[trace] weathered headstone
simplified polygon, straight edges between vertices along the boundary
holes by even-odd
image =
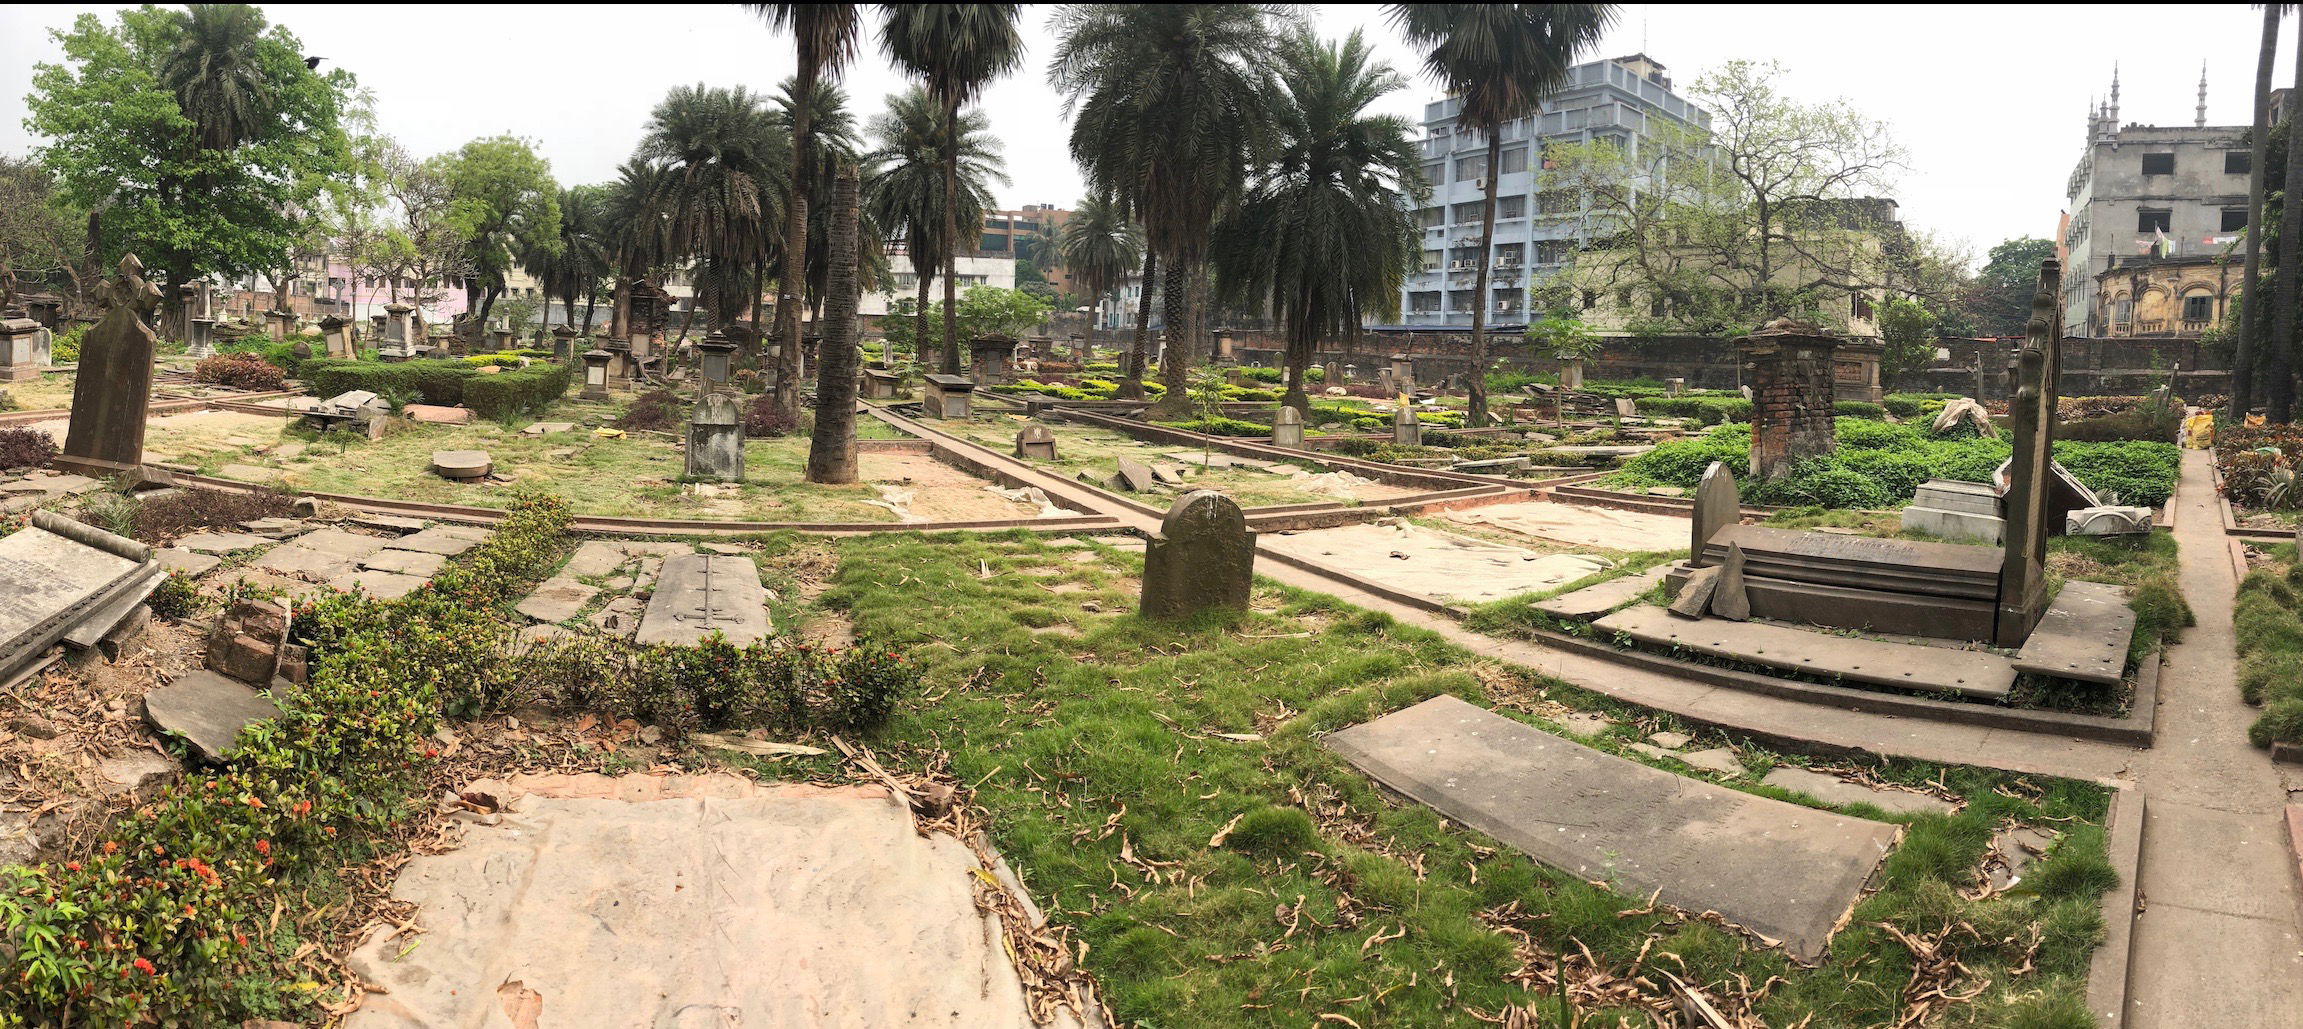
[[[1011,380],[1014,357],[1018,341],[1013,337],[995,333],[973,338],[969,341],[972,378],[979,383],[1004,383]]]
[[[611,361],[614,355],[603,349],[592,349],[580,355],[584,363],[584,384],[580,394],[581,400],[609,400],[608,382]]]
[[[1581,390],[1584,385],[1584,363],[1582,359],[1563,359],[1560,375],[1560,386],[1565,389]]]
[[[743,482],[746,478],[745,455],[745,432],[742,406],[736,395],[728,392],[706,392],[697,403],[689,424],[686,443],[685,476],[692,481]]]
[[[406,360],[414,356],[421,342],[414,315],[416,308],[410,304],[386,304],[383,337],[379,347],[379,357],[389,361]]]
[[[1378,368],[1378,387],[1387,393],[1395,393],[1397,387],[1392,370],[1388,367]]]
[[[2025,338],[2010,367],[2013,390],[2008,409],[2014,444],[2003,507],[2006,524],[1994,640],[2001,647],[2020,647],[2046,608],[2045,550],[2052,527],[2048,511],[2054,429],[2058,411],[2061,323],[2060,262],[2050,259],[2042,264]]]
[[[1323,385],[1329,387],[1338,387],[1344,385],[1346,378],[1343,365],[1339,362],[1331,361],[1324,366],[1323,373]]]
[[[7,683],[44,661],[50,647],[91,622],[157,570],[147,546],[45,510],[35,510],[29,526],[0,538],[0,683]]]
[[[1216,491],[1198,490],[1177,499],[1147,546],[1139,612],[1146,617],[1179,617],[1210,609],[1246,610],[1252,588],[1255,534],[1247,529],[1243,512],[1232,499]]]
[[[1294,407],[1282,406],[1275,415],[1272,439],[1272,446],[1300,450],[1304,448],[1305,429],[1301,413]]]
[[[106,308],[103,317],[83,338],[70,421],[62,454],[54,463],[57,467],[93,475],[119,474],[141,466],[157,338],[145,320],[159,300],[160,291],[141,276],[142,264],[132,253],[121,260],[116,277],[98,286],[98,300]]]
[[[350,359],[356,356],[356,347],[353,335],[353,320],[332,314],[323,318],[320,322],[326,354],[331,359]]]
[[[1045,425],[1033,423],[1026,425],[1018,431],[1015,441],[1015,456],[1028,459],[1058,460],[1057,446],[1051,430]]]
[[[1711,614],[1735,621],[1748,621],[1752,613],[1745,587],[1745,556],[1739,545],[1731,542],[1725,559],[1720,566],[1709,608]]]
[[[1614,408],[1617,418],[1637,417],[1636,401],[1631,398],[1626,397],[1614,399]]]
[[[272,310],[265,313],[267,336],[276,341],[284,341],[295,333],[298,318],[294,311]]]
[[[1403,446],[1421,446],[1421,423],[1411,408],[1403,405],[1395,411],[1393,431],[1395,444]]]
[[[1668,395],[1677,396],[1683,394],[1686,390],[1686,379],[1682,377],[1672,377],[1665,380]]]
[[[1995,489],[1987,484],[1945,480],[1928,480],[1917,487],[1912,502],[1901,512],[1901,528],[1950,540],[1973,540],[1996,545],[2000,542],[2004,531],[2000,497]]]
[[[1157,483],[1157,478],[1151,468],[1139,462],[1124,457],[1117,460],[1115,480],[1124,488],[1134,492],[1147,492],[1153,489]]]
[[[1700,481],[1694,500],[1692,512],[1690,562],[1699,566],[1704,563],[1704,546],[1721,527],[1740,523],[1741,517],[1740,499],[1732,472],[1721,462],[1715,461],[1707,468]]]
[[[663,561],[659,582],[648,603],[636,639],[643,644],[694,645],[715,631],[723,634],[729,643],[742,647],[767,636],[771,629],[766,608],[766,593],[759,580],[758,567],[747,557],[689,554],[670,556]]]

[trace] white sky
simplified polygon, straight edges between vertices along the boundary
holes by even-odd
[[[1841,97],[1888,123],[1913,156],[1896,194],[1907,222],[1982,252],[2005,237],[2052,234],[2069,172],[2079,155],[2089,98],[2107,93],[2114,61],[2121,66],[2123,120],[2168,126],[2191,123],[2201,65],[2207,63],[2209,124],[2244,124],[2261,17],[2249,4],[2185,6],[2180,17],[2152,18],[2148,28],[2083,7],[1625,5],[1619,26],[1587,58],[1644,51],[1665,64],[1681,85],[1730,58],[1778,59],[1789,67],[1788,91],[1810,100]],[[420,155],[450,150],[475,137],[508,132],[535,141],[563,184],[608,180],[635,143],[652,105],[676,84],[747,85],[768,93],[795,68],[789,44],[736,5],[367,6],[264,5],[331,65],[350,68],[375,95],[382,128]],[[1081,183],[1067,152],[1061,101],[1045,84],[1050,5],[1026,8],[1027,68],[990,89],[985,100],[1014,185],[998,192],[1005,206],[1076,203]],[[19,154],[34,145],[22,123],[32,64],[61,57],[45,31],[101,7],[16,4],[0,7],[0,151]],[[1385,99],[1383,109],[1419,120],[1423,103],[1437,97],[1375,4],[1307,6],[1325,35],[1360,27],[1413,84]],[[846,75],[853,104],[866,118],[903,82],[878,56],[875,40]],[[2293,22],[2285,29],[2277,82],[2292,82]]]

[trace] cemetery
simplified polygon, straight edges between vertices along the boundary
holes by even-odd
[[[0,285],[0,1026],[854,1025],[2050,1029],[2277,1024],[2303,908],[2303,696],[2302,435],[2169,374],[2144,384],[2064,324],[2074,284],[2053,249],[2016,261],[2020,334],[1964,341],[1973,369],[1940,369],[1953,347],[1889,347],[1842,294],[1715,317],[1699,341],[1657,329],[1671,304],[1574,289],[1545,316],[1514,286],[1464,334],[1361,305],[1432,269],[1307,267],[1285,216],[1296,175],[1266,168],[1210,209],[1158,214],[1113,184],[1031,240],[1041,292],[984,284],[1028,258],[915,254],[943,224],[1020,234],[1020,216],[988,209],[1000,161],[968,97],[911,92],[867,120],[835,89],[820,123],[747,91],[680,86],[614,184],[563,190],[531,141],[504,135],[422,162],[376,149],[374,213],[393,227],[315,271],[179,247],[129,209],[87,210],[85,247]],[[68,133],[102,80],[202,131],[196,104],[115,55],[256,9],[200,6],[84,18],[34,89],[42,138]],[[774,31],[850,33],[921,82],[960,43],[920,5],[755,5]],[[1157,5],[1076,5],[1050,22],[1158,68],[1195,37]],[[1273,85],[1362,63],[1274,10],[1197,11],[1261,42],[1223,65],[1278,55]],[[280,29],[245,41],[332,146],[356,92]],[[1414,241],[1416,196],[1326,252]],[[1110,70],[1066,49],[1049,82],[1086,96]],[[1445,37],[1425,5],[1399,5],[1395,24],[1420,49]],[[788,89],[831,85],[854,55],[824,53]],[[1602,341],[1578,321],[1580,310],[1618,309],[1631,327]],[[1131,150],[1110,166],[1169,176],[1170,156]],[[1506,19],[1567,17],[1586,5],[1522,5]],[[183,143],[220,166],[244,144]],[[1493,345],[1489,314],[1525,320]],[[947,211],[947,185],[987,208]]]

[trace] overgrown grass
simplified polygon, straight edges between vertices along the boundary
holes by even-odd
[[[898,644],[924,665],[926,700],[901,707],[882,742],[896,761],[931,762],[941,751],[987,813],[994,840],[1053,919],[1077,929],[1117,1020],[1148,1026],[1473,1024],[1512,1005],[1554,1006],[1511,981],[1522,960],[1481,915],[1517,902],[1519,928],[1548,953],[1588,948],[1614,974],[1667,969],[1707,988],[1782,978],[1754,1008],[1770,1025],[1871,1026],[1895,1021],[1913,959],[1878,923],[1929,936],[1964,922],[1945,942],[1983,992],[1947,1017],[1950,1025],[2079,1024],[2088,952],[2099,938],[2106,791],[2094,785],[1900,763],[1878,769],[1899,782],[1941,781],[1968,801],[1956,816],[1907,816],[1907,834],[1819,968],[1806,969],[1709,926],[1644,912],[1645,898],[1624,897],[1553,872],[1418,805],[1397,805],[1319,743],[1319,736],[1447,692],[1543,726],[1529,711],[1589,701],[1581,691],[1472,658],[1432,635],[1312,594],[1259,586],[1254,613],[1165,625],[1133,617],[1135,559],[1110,553],[1088,562],[1022,538],[882,536],[842,542],[843,566],[823,604],[849,611],[861,630]],[[2005,818],[2069,831],[2034,893],[1963,900],[1995,828]],[[1625,1008],[1583,1012],[1595,1024],[1648,1024],[1645,1014]],[[1628,737],[1660,720],[1612,705]],[[2037,929],[2036,969],[2017,975]]]
[[[2303,563],[2267,566],[2249,573],[2238,587],[2234,616],[2240,687],[2247,703],[2263,705],[2264,711],[2249,728],[2249,740],[2258,747],[2278,743],[2303,743]]]

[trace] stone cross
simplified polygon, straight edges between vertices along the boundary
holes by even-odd
[[[685,452],[685,476],[692,480],[727,482],[743,482],[746,477],[744,449],[745,436],[742,407],[735,394],[722,391],[705,393],[697,404],[689,423]]]
[[[161,299],[161,291],[143,278],[141,262],[133,254],[122,257],[116,277],[99,284],[96,295],[105,312],[83,341],[67,438],[57,466],[98,475],[118,474],[141,466],[157,338],[146,319]]]
[[[2052,526],[2048,507],[2052,478],[2052,446],[2057,415],[2061,326],[2060,263],[2051,259],[2043,262],[2024,341],[2010,366],[2011,393],[2009,416],[2013,434],[2013,453],[2008,466],[2008,488],[2004,494],[2005,532],[1994,643],[2002,647],[2021,647],[2045,610],[2046,598],[2045,551]]]
[[[1140,609],[1144,617],[1174,618],[1210,609],[1245,611],[1249,604],[1255,554],[1255,534],[1247,529],[1243,512],[1231,498],[1211,490],[1197,490],[1177,499],[1147,546]]]
[[[1043,424],[1032,423],[1024,426],[1017,434],[1015,440],[1015,456],[1020,458],[1058,460],[1057,446],[1050,429]]]
[[[1705,562],[1705,545],[1720,529],[1740,522],[1741,512],[1738,491],[1731,471],[1721,462],[1713,461],[1701,477],[1694,499],[1692,515],[1690,565],[1701,567]]]
[[[1275,415],[1272,439],[1272,446],[1299,450],[1304,449],[1305,429],[1302,414],[1294,407],[1282,406]]]

